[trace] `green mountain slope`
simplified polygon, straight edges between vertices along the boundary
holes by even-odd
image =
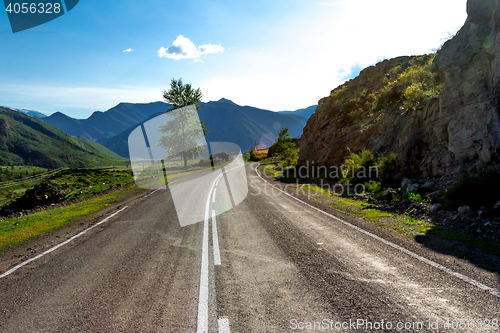
[[[100,145],[83,138],[73,137],[54,127],[39,120],[13,110],[0,107],[0,165],[30,165],[48,168],[69,167],[90,167],[123,164],[124,159]]]

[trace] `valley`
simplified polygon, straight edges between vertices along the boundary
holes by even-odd
[[[115,332],[308,332],[319,331],[374,332],[489,332],[499,329],[500,266],[500,0],[461,0],[463,17],[448,9],[458,1],[386,4],[365,1],[325,3],[251,3],[252,8],[233,2],[163,4],[162,8],[121,2],[120,12],[138,15],[96,15],[89,26],[81,22],[96,4],[90,0],[71,16],[77,22],[64,32],[56,25],[36,35],[20,34],[10,50],[19,56],[26,44],[45,56],[48,52],[37,43],[49,41],[50,56],[57,60],[57,71],[45,72],[45,63],[30,75],[32,85],[18,85],[17,76],[0,89],[0,97],[26,108],[0,108],[0,332],[70,331]],[[456,16],[458,29],[443,39],[438,32]],[[99,31],[81,33],[79,26],[103,28]],[[71,50],[52,38],[53,34],[72,46]],[[370,24],[374,12],[381,16]],[[32,101],[40,101],[40,113]],[[58,107],[49,113],[47,105]]]

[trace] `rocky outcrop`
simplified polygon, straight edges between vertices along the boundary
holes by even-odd
[[[0,136],[5,137],[9,136],[9,135],[11,132],[12,131],[9,123],[4,119],[0,119]]]
[[[433,64],[433,70],[438,73],[444,84],[443,90],[440,96],[439,112],[434,128],[446,128],[448,140],[443,151],[452,164],[461,163],[469,171],[478,170],[488,163],[498,169],[500,148],[500,124],[499,120],[500,104],[500,33],[499,29],[500,9],[500,0],[469,0],[467,5],[468,15],[468,20],[455,37],[446,43],[436,57]],[[433,137],[432,143],[434,148],[443,143]]]
[[[404,110],[400,104],[386,107],[355,122],[348,123],[338,102],[338,89],[374,91],[391,69],[412,58],[403,57],[384,61],[362,71],[358,77],[333,91],[331,96],[321,99],[315,113],[308,121],[303,134],[299,156],[301,165],[339,165],[349,155],[349,150],[357,152],[363,149],[380,152],[396,152],[403,174],[420,178],[440,177],[461,171],[474,172],[486,168],[500,169],[500,0],[469,0],[467,5],[468,19],[456,36],[444,44],[433,61],[432,69],[438,76],[443,85],[439,97],[425,100],[413,110]]]

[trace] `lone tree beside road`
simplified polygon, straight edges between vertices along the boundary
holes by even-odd
[[[194,90],[190,84],[183,84],[181,79],[178,80],[172,79],[169,91],[163,91],[163,97],[167,103],[171,104],[172,108],[166,112],[168,113],[172,112],[172,120],[168,120],[164,124],[160,126],[160,131],[165,134],[160,139],[158,145],[163,147],[169,158],[181,157],[184,162],[184,168],[188,169],[188,160],[193,159],[205,152],[204,147],[200,145],[201,140],[209,133],[205,126],[204,122],[198,120],[194,113],[187,108],[182,110],[177,110],[188,106],[193,105],[198,113],[201,109],[198,103],[201,101],[202,95],[200,88]]]
[[[283,161],[285,165],[296,165],[298,160],[298,156],[296,148],[296,144],[292,141],[291,137],[291,133],[289,131],[288,127],[283,127],[278,134],[278,138],[275,143],[276,150],[275,154],[277,160]]]

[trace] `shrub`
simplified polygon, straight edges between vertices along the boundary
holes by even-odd
[[[350,156],[346,159],[342,165],[344,176],[341,182],[362,183],[368,181],[371,177],[370,167],[373,167],[375,164],[375,160],[373,154],[368,150],[363,150],[358,154],[351,152]]]
[[[402,102],[403,108],[408,111],[414,111],[425,99],[438,96],[442,88],[442,84],[440,83],[436,74],[431,71],[432,63],[436,54],[417,56],[407,63],[398,65],[391,70],[383,80],[384,87],[377,92],[373,108],[374,111]]]
[[[274,144],[276,149],[275,156],[277,160],[282,161],[284,166],[296,165],[298,160],[298,156],[295,143],[291,139],[291,135],[289,131],[288,127],[283,127],[278,134],[278,138]]]
[[[442,88],[437,75],[431,71],[431,66],[436,54],[430,54],[411,58],[410,60],[405,59],[401,59],[398,64],[388,70],[379,82],[368,85],[362,80],[363,87],[358,86],[360,83],[356,79],[350,80],[333,90],[330,96],[332,97],[331,104],[332,116],[336,117],[338,122],[346,126],[360,121],[364,118],[371,116],[375,113],[386,108],[401,106],[404,111],[410,111],[414,110],[425,100],[429,98],[438,96]],[[364,79],[370,81],[370,77]]]
[[[379,199],[383,193],[384,192],[384,188],[382,186],[381,182],[370,180],[369,182],[365,182],[364,185],[365,185],[365,189],[370,193],[377,199]]]
[[[256,156],[255,155],[255,146],[251,147],[251,148],[249,152],[249,160],[252,161],[256,161],[258,160]]]
[[[416,193],[409,193],[408,195],[408,199],[412,201],[413,201],[425,204],[429,204],[431,203],[431,199],[429,198],[423,199],[420,194]]]
[[[397,171],[397,155],[394,153],[384,154],[378,153],[376,158],[373,153],[366,149],[357,154],[352,152],[342,165],[343,177],[339,183],[363,184],[367,192],[371,194],[375,199],[379,199],[382,195],[386,187],[396,181],[392,178]]]
[[[382,154],[378,154],[378,161],[376,164],[378,172],[378,177],[385,186],[394,181],[392,177],[397,171],[397,154],[392,152],[386,155]]]

